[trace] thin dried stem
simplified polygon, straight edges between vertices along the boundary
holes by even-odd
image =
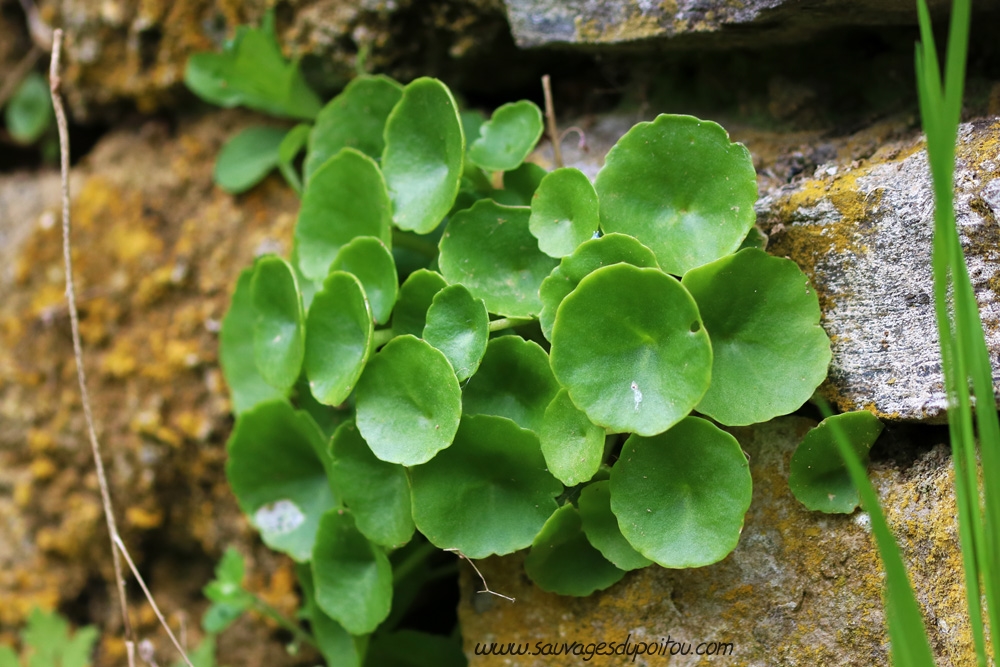
[[[167,633],[170,639],[186,663],[190,667],[194,667],[180,643],[175,636],[162,613],[158,607],[144,580],[136,567],[119,535],[116,534],[113,539],[114,543],[125,559],[133,575],[139,584],[159,621]]]
[[[485,589],[477,592],[483,593],[487,593],[507,600],[511,602],[515,602],[515,598],[493,591],[489,587],[482,573],[471,559],[459,550],[453,548],[444,550],[454,553],[462,559],[468,562],[479,577]]]
[[[542,82],[545,105],[545,113],[547,121],[547,130],[553,149],[554,163],[558,169],[564,166],[561,153],[561,137],[558,133],[551,88],[550,76],[547,74],[542,77]]]
[[[63,33],[58,29],[53,32],[53,40],[50,67],[50,91],[59,134],[61,174],[63,247],[67,299],[70,317],[74,355],[84,414],[111,543],[115,576],[122,616],[129,667],[135,667],[136,644],[128,613],[125,583],[119,553],[120,549],[169,635],[174,640],[173,634],[160,614],[156,604],[138,573],[119,535],[113,511],[113,507],[95,428],[87,387],[84,367],[71,257],[69,166],[70,151],[67,119],[59,92],[60,80],[60,56]],[[194,667],[178,643],[173,641],[189,666]]]

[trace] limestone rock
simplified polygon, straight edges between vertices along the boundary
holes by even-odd
[[[916,25],[915,3],[902,0],[875,2],[868,0],[822,0],[806,4],[800,0],[747,0],[740,2],[725,0],[670,0],[663,2],[651,2],[647,0],[505,0],[512,31],[519,46],[524,47],[564,44],[589,45],[613,44],[647,40],[661,44],[667,39],[676,40],[678,45],[693,46],[713,45],[730,47],[805,41],[820,31],[837,27]],[[949,5],[944,0],[928,2],[935,11]],[[977,11],[988,5],[996,7],[995,1],[978,4]]]
[[[500,666],[539,667],[584,663],[589,644],[630,641],[633,652],[641,641],[664,654],[593,658],[593,664],[681,667],[716,663],[756,667],[869,666],[889,663],[881,594],[880,564],[864,512],[848,516],[810,513],[795,500],[787,486],[788,461],[795,446],[814,422],[801,417],[788,417],[735,432],[749,458],[755,491],[738,548],[720,563],[700,569],[668,570],[653,566],[630,573],[614,587],[585,598],[562,597],[539,590],[523,574],[521,554],[481,561],[478,565],[490,589],[515,598],[515,603],[477,591],[483,586],[467,566],[463,566],[460,620],[470,667]],[[937,446],[904,471],[883,465],[874,466],[874,482],[899,540],[926,618],[938,664],[957,667],[975,662],[965,609],[950,462],[945,446]],[[509,643],[524,646],[522,656],[482,655],[493,643],[506,648]],[[563,643],[580,653],[567,659]],[[715,655],[695,655],[701,643],[703,652],[713,651]]]

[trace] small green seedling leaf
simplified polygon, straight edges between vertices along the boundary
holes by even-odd
[[[726,425],[744,425],[763,422],[794,411],[804,404],[826,377],[831,355],[830,341],[820,324],[820,310],[817,296],[800,268],[790,259],[771,256],[760,250],[748,249],[687,272],[682,282],[697,302],[705,327],[711,339],[714,357],[711,386],[697,407],[698,411]]]
[[[505,418],[488,415],[464,416],[453,443],[430,461],[411,470],[414,522],[430,542],[443,549],[457,549],[469,558],[478,559],[494,554],[504,555],[528,546],[557,506],[554,499],[563,489],[562,485],[546,471],[537,436]]]
[[[611,509],[611,500],[610,481],[605,480],[594,482],[588,485],[581,491],[578,502],[583,529],[590,543],[601,552],[604,557],[620,569],[628,571],[645,567],[654,562],[635,550],[622,534],[616,517]]]
[[[234,194],[238,194],[248,190],[264,179],[279,163],[279,149],[287,134],[287,130],[272,127],[254,126],[245,129],[227,141],[217,156],[213,175],[215,183],[228,192]]]
[[[214,634],[208,633],[195,648],[187,653],[193,667],[216,667],[216,662],[215,658],[216,646],[215,638]],[[183,659],[179,659],[171,663],[171,667],[187,667],[187,663]]]
[[[328,160],[314,173],[305,190],[295,230],[295,248],[302,273],[312,280],[323,280],[341,248],[357,237],[374,236],[391,247],[391,208],[385,182],[378,167],[371,158],[352,148],[345,148]]]
[[[339,667],[361,667],[363,662],[364,648],[367,637],[354,637],[340,624],[323,611],[316,603],[316,590],[311,565],[307,564],[297,564],[296,571],[303,593],[303,606],[301,614],[310,624],[319,649],[329,665]]]
[[[320,452],[326,452],[326,443],[318,427],[307,413],[296,411],[285,401],[265,402],[239,416],[227,445],[228,459],[226,466],[227,477],[242,511],[249,516],[252,524],[260,531],[263,541],[271,548],[287,554],[297,561],[304,562],[310,559],[321,516],[337,504],[327,478],[326,467]]]
[[[474,297],[462,284],[447,286],[436,294],[427,312],[423,338],[430,344],[444,353],[454,369],[458,380],[463,381],[476,373],[487,347],[489,336],[489,317],[483,300]]]
[[[595,187],[600,199],[601,226],[604,231],[630,234],[654,251],[662,270],[675,275],[682,275],[692,268],[708,263],[736,251],[756,220],[753,205],[757,197],[756,177],[749,151],[741,144],[730,143],[728,135],[718,124],[687,116],[661,114],[654,121],[637,124],[623,136],[608,154],[604,166],[597,176]]]
[[[298,67],[298,62],[286,62],[276,41],[273,13],[268,12],[261,28],[240,27],[232,40],[226,44],[222,53],[195,53],[188,61],[184,76],[187,87],[205,101],[228,108],[242,105],[275,116],[312,120],[321,108],[320,100],[309,87]]]
[[[827,417],[815,428],[809,431],[792,456],[789,468],[789,486],[797,499],[810,510],[828,513],[852,513],[859,505],[859,494],[840,455],[830,424],[835,423],[846,436],[862,464],[867,463],[870,449],[882,431],[884,426],[875,415],[863,410]]]
[[[573,291],[583,278],[601,267],[619,263],[625,263],[638,267],[659,268],[654,253],[632,237],[622,234],[612,233],[583,243],[570,255],[562,259],[560,263],[540,285],[539,294],[542,305],[539,319],[543,334],[550,342],[552,329],[558,308],[564,298]]]
[[[515,169],[504,173],[503,180],[504,191],[517,197],[517,205],[530,206],[532,198],[543,179],[549,172],[540,166],[530,162],[525,162]]]
[[[531,201],[530,231],[538,240],[539,248],[549,256],[559,258],[569,255],[582,243],[592,239],[600,224],[597,193],[587,176],[577,169],[567,167],[551,171],[541,182]]]
[[[243,558],[235,548],[229,547],[215,569],[215,578],[203,588],[203,595],[213,603],[202,617],[202,628],[209,633],[219,633],[231,625],[253,602],[253,596],[241,586],[246,571]]]
[[[306,183],[310,181],[314,173],[330,158],[346,147],[353,148],[375,159],[380,159],[384,148],[383,134],[388,116],[402,96],[403,87],[391,78],[382,75],[357,77],[350,82],[342,92],[325,105],[318,115],[309,137],[309,146],[304,168]]]
[[[230,389],[233,412],[238,415],[264,401],[283,398],[287,395],[287,391],[279,390],[264,380],[257,368],[254,358],[254,332],[256,317],[251,295],[251,283],[254,271],[252,267],[242,271],[238,279],[229,308],[221,324],[219,348],[219,358],[225,380]]]
[[[556,261],[540,251],[536,240],[530,233],[528,223],[531,210],[525,207],[508,207],[497,204],[491,200],[480,200],[471,208],[456,213],[450,220],[440,242],[439,262],[442,275],[451,283],[462,283],[477,297],[483,299],[491,313],[505,316],[526,317],[537,315],[542,308],[538,293],[540,284],[556,265]]]
[[[463,413],[468,414],[486,414],[506,417],[519,425],[538,434],[541,430],[546,409],[560,389],[552,373],[547,354],[538,344],[515,336],[501,336],[490,341],[478,372],[466,383],[463,393]]]
[[[0,645],[0,667],[21,667],[20,660],[17,653],[10,647],[5,645]]]
[[[573,486],[590,480],[600,467],[604,451],[605,431],[591,422],[572,402],[567,391],[562,388],[546,408],[539,432],[541,448],[550,472],[567,486]]]
[[[411,497],[409,480],[403,467],[380,460],[374,455],[353,422],[346,422],[338,428],[331,441],[331,479],[341,498],[354,516],[358,528],[367,538],[384,547],[396,548],[410,541],[415,529],[411,513]]]
[[[331,270],[347,271],[357,277],[364,289],[364,293],[368,300],[375,324],[387,324],[397,297],[399,286],[395,263],[391,252],[382,241],[375,237],[367,236],[356,238],[341,248],[331,266]]]
[[[254,361],[260,374],[266,381],[285,395],[298,378],[302,365],[305,349],[305,334],[303,305],[292,267],[284,260],[275,256],[261,257],[256,263],[250,285],[251,299],[256,318],[254,324]]]
[[[41,74],[33,71],[26,75],[7,104],[5,112],[5,123],[8,131],[14,140],[23,144],[31,144],[38,140],[52,124],[54,117],[48,82]]]
[[[392,568],[383,549],[371,543],[356,527],[354,518],[350,512],[335,508],[322,516],[312,556],[312,568],[316,605],[353,635],[371,634],[388,615],[391,607],[393,586]]]
[[[90,663],[90,657],[99,635],[97,629],[92,626],[81,627],[71,636],[69,622],[56,612],[48,612],[35,608],[29,615],[21,636],[24,644],[28,649],[28,667],[84,667]]]
[[[461,414],[461,391],[455,373],[444,354],[426,342],[409,335],[393,338],[372,358],[358,385],[356,398],[357,426],[365,440],[379,459],[408,466],[423,464],[451,443],[458,427]]]
[[[456,103],[447,87],[436,79],[422,77],[404,87],[402,97],[389,116],[385,128],[385,146],[381,163],[392,201],[394,222],[401,229],[424,234],[431,232],[450,210],[458,193],[463,172],[465,142]]]
[[[309,382],[310,393],[322,404],[333,406],[343,403],[354,389],[374,348],[371,311],[361,283],[354,275],[341,271],[332,271],[315,297],[306,322],[305,372]]]
[[[447,637],[406,629],[388,633],[380,633],[373,638],[368,651],[368,664],[380,667],[467,667],[468,662],[462,650],[460,636]]]
[[[695,406],[707,390],[711,376],[712,348],[693,299],[677,280],[656,269],[617,264],[599,269],[585,277],[559,307],[552,332],[551,366],[560,384],[568,389],[572,401],[596,424],[620,432],[630,432],[651,436],[663,432],[684,418]]]
[[[392,331],[396,336],[409,334],[418,337],[422,336],[426,325],[426,316],[436,294],[448,285],[447,281],[438,273],[425,269],[419,269],[411,273],[400,287],[398,298],[392,317]]]
[[[621,580],[626,572],[608,561],[588,540],[582,529],[580,514],[572,504],[566,504],[553,513],[535,538],[524,562],[525,571],[534,583],[544,590],[562,595],[582,597],[607,588]]]
[[[543,132],[543,122],[541,110],[532,102],[523,100],[518,102],[505,104],[494,111],[492,117],[480,127],[478,138],[470,144],[468,154],[470,160],[487,171],[508,171],[517,168],[531,152]]]
[[[651,438],[634,435],[627,440],[610,477],[611,506],[623,535],[634,548],[644,556],[667,568],[699,567],[717,562],[730,553],[737,545],[751,497],[751,478],[747,460],[735,438],[702,418],[688,417],[665,433]]]
[[[302,123],[288,131],[278,148],[278,168],[288,184],[301,196],[303,187],[301,178],[294,164],[297,157],[305,146],[312,128],[310,124]]]

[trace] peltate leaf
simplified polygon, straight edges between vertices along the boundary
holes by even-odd
[[[349,272],[358,278],[362,285],[372,311],[375,324],[387,324],[397,297],[399,286],[395,263],[391,252],[382,241],[377,238],[369,236],[356,238],[341,248],[332,264],[330,269]]]
[[[605,431],[591,422],[572,402],[567,391],[562,388],[546,408],[539,432],[541,448],[550,472],[567,486],[573,486],[590,480],[596,473],[601,463],[604,452]]]
[[[543,121],[540,109],[531,101],[523,100],[518,102],[505,104],[494,111],[492,118],[480,126],[479,135],[470,145],[468,154],[471,161],[489,171],[508,171],[517,168],[524,160],[534,147],[543,132]]]
[[[316,604],[315,585],[310,564],[297,564],[296,571],[303,593],[302,616],[310,622],[319,650],[330,666],[343,667],[361,667],[368,636],[354,637]]]
[[[444,353],[454,369],[459,381],[463,381],[475,373],[479,366],[487,347],[489,336],[489,318],[484,302],[474,297],[462,284],[447,286],[436,294],[427,313],[423,336],[426,341]]]
[[[392,326],[393,334],[397,336],[408,334],[418,337],[422,336],[425,327],[427,313],[436,294],[448,285],[444,278],[438,273],[425,269],[419,269],[409,275],[400,288],[396,306],[392,318]]]
[[[255,315],[253,344],[254,348],[254,361],[260,374],[266,381],[285,395],[297,379],[303,362],[305,347],[304,314],[302,301],[292,267],[284,260],[275,256],[261,257],[256,263],[250,285],[251,299]]]
[[[569,255],[582,243],[592,239],[600,224],[597,195],[589,179],[578,169],[565,167],[550,172],[541,182],[531,201],[530,231],[538,240],[540,249],[549,256],[559,258]]]
[[[611,509],[610,481],[604,480],[593,482],[582,489],[578,501],[579,510],[583,529],[590,543],[597,549],[612,563],[623,570],[629,571],[651,565],[652,561],[635,550],[622,534],[617,519]]]

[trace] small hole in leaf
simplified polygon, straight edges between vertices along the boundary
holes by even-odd
[[[701,327],[701,323],[697,321],[696,321],[691,324],[690,328],[690,332],[695,333],[699,331]]]

